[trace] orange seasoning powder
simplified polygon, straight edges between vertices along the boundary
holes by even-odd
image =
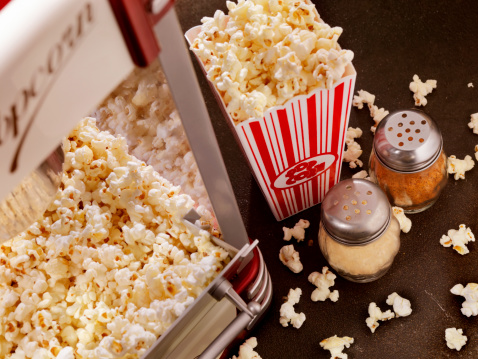
[[[370,159],[371,179],[377,183],[386,194],[391,204],[402,208],[408,213],[413,213],[420,212],[427,209],[435,203],[446,184],[448,176],[446,169],[446,165],[447,157],[443,150],[434,163],[422,170],[415,172],[404,172],[396,171],[383,164],[373,150]]]

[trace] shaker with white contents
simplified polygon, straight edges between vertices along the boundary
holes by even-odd
[[[319,245],[324,256],[331,266],[339,275],[351,281],[364,283],[373,281],[383,276],[391,266],[400,246],[400,227],[398,221],[392,214],[392,210],[386,195],[378,186],[368,180],[360,179],[348,179],[338,183],[327,194],[321,206],[321,218],[319,234]]]

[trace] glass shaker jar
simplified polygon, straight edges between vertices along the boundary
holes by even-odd
[[[443,143],[441,134],[435,122],[423,112],[418,110],[402,110],[390,114],[381,121],[377,127],[370,159],[370,176],[383,189],[392,205],[402,207],[406,213],[417,213],[425,210],[435,203],[447,182],[448,176],[446,168],[447,157],[443,149]]]
[[[386,196],[378,186],[370,181],[362,179],[348,179],[338,183],[328,192],[321,206],[321,219],[319,233],[319,246],[324,256],[332,268],[341,276],[351,281],[364,283],[373,281],[383,276],[391,266],[400,246],[400,227],[397,219],[393,216],[391,207]]]

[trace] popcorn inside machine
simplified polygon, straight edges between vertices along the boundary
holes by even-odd
[[[174,9],[173,0],[82,0],[73,2],[14,0],[0,2],[0,168],[2,186],[0,190],[0,269],[3,273],[0,288],[3,318],[0,327],[12,323],[10,330],[2,330],[0,336],[0,357],[46,357],[79,358],[141,357],[148,358],[216,358],[241,331],[252,328],[269,306],[272,295],[271,281],[255,239],[252,243],[247,236]],[[162,68],[214,212],[212,221],[220,235],[204,227],[190,197],[179,194],[179,190],[143,163],[128,154],[125,140],[99,131],[91,119],[82,122],[84,132],[77,128],[59,145],[84,115],[91,113],[130,73],[153,64]],[[139,147],[145,141],[140,130],[127,144]],[[125,115],[115,117],[115,121],[128,121],[128,106]],[[121,254],[109,258],[105,253],[114,250]],[[139,95],[131,101],[140,103],[145,99]],[[194,287],[199,280],[205,290]]]

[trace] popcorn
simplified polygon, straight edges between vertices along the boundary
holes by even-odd
[[[299,329],[304,322],[306,318],[304,313],[296,313],[293,306],[299,302],[302,291],[299,287],[295,289],[290,289],[287,297],[287,301],[281,305],[280,312],[280,324],[286,328],[290,323],[294,328]]]
[[[343,359],[347,359],[348,355],[342,352],[345,348],[349,348],[351,344],[354,344],[354,339],[350,337],[337,337],[337,335],[333,335],[335,336],[322,340],[319,345],[324,349],[330,351],[331,359],[336,359],[340,358]]]
[[[470,242],[474,242],[475,240],[474,234],[472,233],[471,229],[465,226],[467,225],[461,224],[458,230],[450,229],[447,234],[442,236],[440,240],[440,244],[445,247],[449,247],[453,246],[453,249],[462,255],[469,253],[469,251],[466,245]]]
[[[415,101],[415,106],[424,106],[427,104],[427,100],[425,96],[431,93],[437,86],[437,80],[427,80],[424,84],[420,79],[416,73],[413,77],[413,81],[410,83],[409,88],[414,94],[413,97]]]
[[[395,218],[399,221],[401,232],[407,233],[410,231],[412,224],[411,220],[405,215],[404,210],[400,207],[392,207],[392,211]]]
[[[182,221],[182,216],[193,207],[194,202],[148,166],[128,154],[125,139],[98,131],[93,118],[83,120],[64,142],[67,159],[62,177],[62,184],[43,217],[23,233],[2,245],[0,249],[0,273],[2,280],[0,291],[0,357],[17,358],[137,358],[141,357],[207,286],[228,261],[228,252],[212,244],[208,232],[192,233]],[[142,104],[144,99],[136,98],[137,103]]]
[[[261,357],[258,353],[254,351],[254,348],[258,345],[256,337],[252,337],[248,339],[240,346],[238,356],[234,356],[230,359],[261,359]]]
[[[459,284],[456,285],[450,290],[452,294],[463,296],[465,298],[465,302],[463,302],[461,311],[463,315],[468,316],[466,317],[474,316],[478,315],[478,284],[474,283],[468,283],[465,288],[463,285]]]
[[[301,1],[293,2],[287,1],[283,2],[273,1],[266,3],[260,0],[242,0],[237,3],[227,1],[228,15],[218,10],[213,17],[206,17],[202,19],[201,31],[190,48],[203,63],[209,80],[213,82],[224,100],[228,112],[236,123],[252,118],[261,118],[268,108],[282,105],[294,96],[308,93],[317,88],[329,88],[342,77],[353,58],[353,53],[348,50],[341,50],[337,42],[343,30],[338,27],[331,28],[319,18],[314,5]]]
[[[370,329],[373,334],[379,325],[379,324],[378,320],[383,321],[389,320],[395,317],[395,314],[390,310],[383,312],[380,309],[376,304],[375,302],[370,302],[368,310],[369,316],[366,320],[366,324]]]
[[[318,287],[312,292],[311,297],[312,301],[316,302],[319,301],[324,301],[328,298],[335,303],[339,299],[339,294],[338,289],[331,292],[329,288],[333,286],[335,282],[336,275],[329,271],[328,267],[324,266],[321,273],[317,272],[312,272],[308,278],[309,282]]]
[[[283,227],[284,234],[284,238],[282,238],[286,241],[290,241],[292,237],[296,238],[298,243],[304,240],[305,236],[305,229],[309,227],[310,225],[309,221],[302,219],[300,219],[298,223],[296,223],[294,227],[292,229],[285,227]]]
[[[395,292],[391,294],[390,294],[385,302],[389,305],[393,305],[393,309],[395,313],[396,318],[400,317],[404,317],[408,316],[412,313],[411,304],[409,300],[404,298],[400,296]]]
[[[473,83],[469,82],[471,83],[468,83],[467,87],[468,85],[468,88],[474,87]]]
[[[473,133],[478,134],[478,112],[471,115],[470,122],[468,123],[468,127],[473,130]]]
[[[474,166],[474,162],[470,155],[466,155],[463,160],[457,159],[455,155],[451,155],[447,161],[447,172],[450,174],[455,174],[455,180],[461,179],[465,179],[465,172],[471,170]]]
[[[353,139],[360,138],[362,134],[362,130],[359,128],[353,129],[355,128],[349,127],[346,133],[345,143],[347,144],[347,148],[344,152],[343,157],[343,162],[349,162],[350,168],[355,168],[358,166],[362,168],[363,162],[357,158],[362,154],[361,146]]]
[[[301,272],[303,268],[303,266],[301,262],[300,261],[299,253],[295,250],[292,244],[291,245],[283,246],[280,251],[279,256],[279,258],[283,264],[287,266],[292,272],[297,273]]]
[[[373,182],[368,173],[366,170],[362,170],[352,175],[352,178],[365,179]]]
[[[374,103],[375,99],[375,95],[371,94],[368,92],[363,90],[359,90],[357,95],[354,96],[352,103],[352,105],[359,109],[363,109],[363,104],[367,104],[370,112],[370,114],[373,119],[375,123],[371,128],[371,133],[375,133],[376,128],[382,119],[390,113],[383,108],[378,108]]]
[[[463,330],[461,329],[451,328],[447,328],[445,331],[445,338],[447,346],[451,349],[455,349],[458,351],[460,351],[462,347],[466,344],[467,340],[467,336],[463,335]]]

